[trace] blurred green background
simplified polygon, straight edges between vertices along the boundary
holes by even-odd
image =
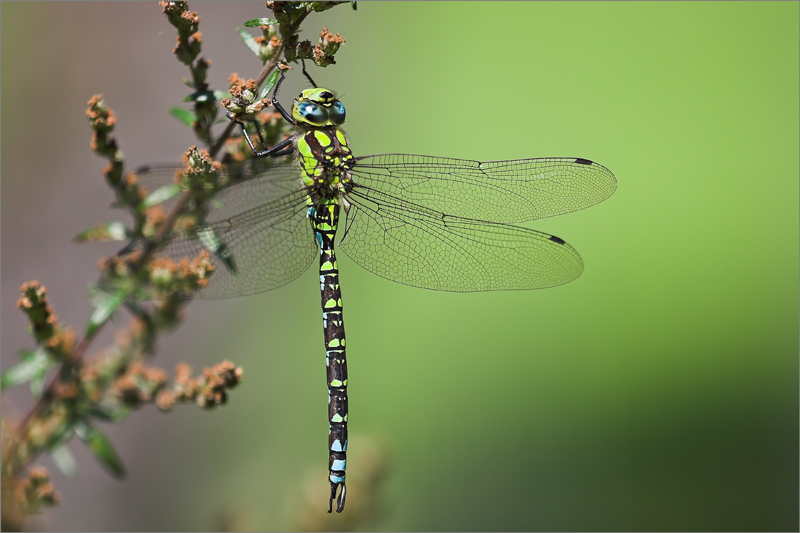
[[[323,25],[347,38],[334,67],[311,70],[317,82],[340,93],[348,109],[348,132],[355,154],[402,152],[480,159],[574,156],[596,160],[616,173],[617,194],[594,208],[529,225],[568,240],[583,256],[586,272],[572,284],[544,291],[467,294],[439,293],[393,284],[340,257],[349,346],[351,433],[348,482],[372,468],[389,472],[379,491],[353,481],[344,516],[326,515],[326,396],[318,289],[314,269],[284,288],[258,296],[190,305],[186,325],[161,343],[156,363],[169,368],[184,359],[198,368],[228,358],[245,368],[246,378],[225,408],[209,413],[187,406],[165,416],[149,408],[107,429],[129,469],[123,484],[108,477],[76,442],[69,445],[82,465],[79,479],[65,479],[45,458],[63,502],[30,526],[60,530],[336,529],[351,527],[416,530],[798,530],[798,3],[572,3],[361,3],[310,16],[302,34],[313,41]],[[32,345],[16,307],[17,287],[28,278],[41,279],[61,320],[83,327],[91,309],[83,296],[99,257],[114,252],[115,245],[75,245],[69,239],[86,227],[119,217],[100,173],[104,163],[90,153],[84,102],[101,91],[119,119],[116,133],[130,170],[141,164],[176,161],[195,138],[166,112],[189,92],[180,80],[189,73],[171,54],[175,34],[154,3],[5,3],[2,13],[2,365],[12,364],[18,349]],[[255,78],[261,65],[237,37],[234,27],[251,18],[270,15],[261,3],[191,3],[201,17],[205,57],[212,59],[212,86],[224,89],[229,73]],[[29,400],[25,389],[4,394],[4,416],[20,415]],[[305,84],[295,70],[283,94],[285,103]],[[358,521],[365,511],[375,511],[375,521]]]

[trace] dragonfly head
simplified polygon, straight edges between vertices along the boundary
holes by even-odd
[[[292,115],[298,123],[314,127],[338,126],[344,123],[346,114],[344,106],[335,96],[332,91],[322,88],[305,89],[293,102]]]

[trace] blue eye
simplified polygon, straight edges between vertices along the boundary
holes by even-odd
[[[328,121],[328,114],[325,108],[322,107],[310,102],[301,102],[298,106],[298,111],[305,121],[316,126],[324,126]]]
[[[329,107],[328,112],[329,118],[331,123],[338,125],[344,123],[346,114],[345,107],[341,102],[337,100]]]

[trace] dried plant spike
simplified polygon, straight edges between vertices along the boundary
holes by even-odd
[[[24,512],[31,514],[36,513],[45,508],[50,507],[58,503],[60,499],[49,479],[48,471],[44,467],[36,466],[29,469],[27,477],[15,483],[14,490],[16,502]]]
[[[90,144],[91,150],[101,157],[108,160],[110,164],[104,171],[108,183],[113,186],[117,186],[122,178],[124,156],[119,148],[115,139],[109,136],[116,124],[116,118],[113,112],[106,104],[101,94],[96,94],[87,102],[88,106],[86,113],[93,135]]]
[[[195,12],[188,11],[188,6],[187,2],[175,1],[160,1],[159,5],[166,16],[170,24],[174,26],[178,31],[177,44],[173,52],[183,64],[190,65],[200,52],[202,36],[198,31],[200,19],[199,15]]]
[[[38,344],[46,349],[48,354],[56,361],[66,361],[70,355],[75,345],[75,332],[70,328],[65,328],[60,325],[46,298],[46,288],[34,280],[23,284],[20,288],[21,295],[17,303],[18,307],[28,316],[29,321],[28,325],[34,338]]]
[[[29,319],[29,325],[37,342],[45,343],[54,335],[57,328],[57,319],[52,310],[46,298],[46,288],[37,281],[33,280],[22,284],[20,288],[21,295],[17,303],[18,308],[25,312]]]

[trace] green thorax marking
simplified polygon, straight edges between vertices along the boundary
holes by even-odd
[[[303,171],[303,184],[310,189],[312,197],[329,200],[336,199],[350,181],[349,172],[354,160],[345,136],[339,128],[333,127],[324,128],[307,128],[304,134],[299,137],[297,145],[300,156],[300,164]]]

